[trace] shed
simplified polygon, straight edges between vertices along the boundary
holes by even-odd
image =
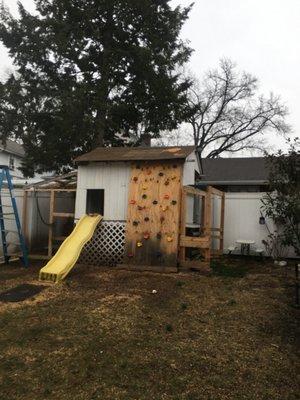
[[[179,259],[183,265],[186,260],[186,247],[203,249],[203,259],[208,263],[210,256],[210,227],[211,201],[206,192],[194,189],[196,177],[200,175],[200,163],[194,146],[182,146],[178,147],[124,147],[98,148],[77,158],[78,171],[75,213],[75,221],[87,213],[98,213],[104,216],[103,221],[96,231],[93,238],[84,250],[81,261],[86,264],[114,263],[122,266],[148,269],[159,268],[165,270],[177,270]],[[198,235],[193,231],[189,240],[188,229],[197,229]],[[195,221],[195,214],[203,221]],[[196,202],[200,207],[195,207]]]

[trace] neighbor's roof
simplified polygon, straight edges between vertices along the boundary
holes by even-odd
[[[177,147],[105,147],[99,147],[95,149],[90,152],[76,158],[75,161],[79,163],[84,162],[111,161],[132,161],[136,160],[140,161],[145,160],[156,160],[179,159],[185,159],[195,150],[195,146],[179,146]]]
[[[200,183],[207,183],[211,184],[215,183],[223,184],[221,183],[234,184],[254,184],[267,183],[268,179],[268,166],[265,158],[261,157],[251,157],[247,158],[226,158],[206,159],[202,159],[203,173]]]
[[[12,140],[8,139],[7,140],[0,143],[0,149],[9,153],[21,156],[23,156],[26,154],[22,145]]]

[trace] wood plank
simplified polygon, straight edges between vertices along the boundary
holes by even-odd
[[[73,213],[64,213],[54,212],[52,213],[53,217],[62,218],[68,218],[73,217],[76,215]]]
[[[48,255],[43,255],[29,254],[29,259],[38,260],[48,260],[52,257],[46,256]]]
[[[224,192],[221,192],[223,191],[217,189],[212,186],[209,186],[210,190],[211,193],[218,196],[223,197]]]
[[[179,231],[180,221],[180,205],[181,201],[180,197],[182,181],[182,162],[165,160],[159,161],[136,162],[132,164],[131,174],[129,186],[126,231],[125,258],[124,264],[130,265],[147,266],[151,265],[172,266],[177,264],[178,254]],[[141,244],[140,248],[137,244]]]
[[[204,197],[206,196],[206,192],[195,188],[190,186],[184,186],[183,189],[184,192],[188,194],[192,194],[197,196]]]
[[[209,245],[209,238],[208,236],[204,237],[192,237],[180,235],[180,245],[181,247],[198,248],[206,249]]]
[[[65,241],[63,240],[67,239],[68,236],[55,236],[57,237],[53,237],[53,241]]]
[[[57,192],[75,192],[78,190],[76,189],[61,189],[57,188],[49,189],[51,188],[45,189],[32,188],[30,189],[24,189],[24,191],[29,192],[52,192],[50,191]]]

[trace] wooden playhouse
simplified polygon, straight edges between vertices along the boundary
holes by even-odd
[[[211,257],[220,254],[223,249],[224,209],[224,193],[209,186],[205,192],[193,187],[201,172],[199,160],[194,146],[176,147],[97,148],[90,152],[79,157],[75,160],[78,166],[75,212],[75,221],[87,213],[98,213],[104,216],[103,222],[98,227],[92,239],[85,247],[79,263],[93,265],[112,264],[120,268],[145,270],[176,271],[180,268],[208,269]]]

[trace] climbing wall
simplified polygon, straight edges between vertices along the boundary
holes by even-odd
[[[176,267],[177,263],[180,210],[180,200],[182,180],[182,173],[183,165],[179,162],[174,162],[164,161],[162,162],[143,162],[132,165],[131,177],[129,187],[127,220],[124,264],[132,265],[151,266],[167,266]]]

